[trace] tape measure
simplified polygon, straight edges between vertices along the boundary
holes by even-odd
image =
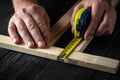
[[[57,58],[58,61],[64,62],[64,58],[67,58],[70,54],[76,47],[84,38],[84,34],[90,22],[91,16],[91,9],[89,8],[82,8],[79,10],[78,11],[76,14],[74,24],[74,38],[72,40],[65,48],[59,55]]]

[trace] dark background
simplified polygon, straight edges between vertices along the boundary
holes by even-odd
[[[120,80],[120,69],[116,74],[112,74],[95,70],[68,64],[62,63],[57,62],[52,60],[47,59],[33,56],[25,54],[18,52],[13,51],[1,48],[0,49],[0,80]],[[85,50],[84,52],[91,54],[103,56],[120,60],[120,22],[119,24],[120,20],[120,4],[116,7],[117,13],[117,20],[116,24],[115,29],[112,35],[105,37],[104,36],[100,37],[95,37],[89,45]],[[48,13],[51,20],[51,27],[62,15],[62,14],[66,12],[69,8],[76,0],[42,0],[38,2],[45,8]],[[11,2],[11,0],[3,0],[5,1],[0,1],[0,34],[8,35],[7,30],[8,21],[13,14],[14,12]],[[72,37],[71,30],[69,29],[65,34],[55,45],[56,46],[61,47],[65,47],[69,40],[70,41]]]

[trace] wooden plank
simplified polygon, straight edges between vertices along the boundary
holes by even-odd
[[[61,17],[58,21],[51,29],[51,39],[49,44],[47,45],[49,46],[54,45],[56,41],[58,41],[61,36],[65,33],[70,26],[70,18],[71,18],[74,7],[82,0],[78,0],[65,14]]]
[[[32,67],[30,66],[30,67],[28,65],[25,70],[23,71],[22,68],[24,68],[24,65],[23,66],[18,65],[19,63],[17,62],[18,64],[16,64],[17,66],[15,66],[17,68],[21,67],[21,69],[16,69],[14,71],[11,70],[11,68],[10,69],[9,68],[6,68],[6,71],[4,73],[2,72],[2,74],[5,77],[5,75],[4,74],[6,74],[6,78],[7,78],[7,74],[8,74],[8,78],[12,79],[12,77],[16,77],[16,75],[18,75],[19,72],[17,72],[17,74],[16,73],[15,71],[18,71],[19,70],[21,72],[21,70],[22,70],[22,73],[24,73],[25,74],[25,76],[20,76],[20,78],[22,77],[23,78],[24,77],[25,78],[25,76],[27,76],[26,78],[30,76],[28,76],[26,74],[27,71],[29,71],[28,73],[30,72],[29,70],[31,70],[31,71],[35,68],[32,66],[33,68],[28,70],[28,68]],[[90,70],[88,70],[87,68],[85,72],[83,71],[84,68],[80,70],[79,70],[80,71],[78,75],[76,75],[77,77],[76,77],[77,80],[79,80],[79,79],[85,79],[85,80],[89,80],[92,79],[93,76],[90,77],[88,75],[91,75],[92,73],[89,73],[90,72]],[[59,66],[58,64],[60,63],[56,64],[56,65],[50,64],[54,66],[47,66],[47,69],[49,69],[49,70],[46,70],[47,71],[46,73],[49,73],[49,74],[47,74],[47,75],[50,75],[51,74],[51,75],[55,75],[53,73],[51,74],[51,72],[49,73],[49,71],[51,71],[54,70],[54,68],[56,68],[56,70],[57,70],[58,67],[57,68],[55,67],[57,65],[57,66]],[[70,72],[67,72],[67,73],[65,72],[66,73],[66,76],[63,77],[67,77]],[[13,76],[9,77],[9,75],[11,74],[11,71],[13,72],[12,74],[13,74]],[[30,79],[33,78],[33,75],[35,75],[35,74],[33,74],[34,72],[31,74],[30,75],[32,75],[32,77],[28,79]],[[46,79],[47,76],[46,76],[46,74],[45,74],[45,76],[44,76],[45,78],[44,79]],[[100,76],[99,77],[97,77],[97,80],[100,79]],[[94,70],[91,70],[91,72],[93,72],[94,73]],[[52,67],[52,70],[51,70],[51,68],[49,69],[49,67]],[[50,79],[51,77],[48,77],[47,79]],[[27,62],[29,62],[29,60],[32,60],[30,59],[28,60]],[[6,60],[6,62],[11,60]],[[112,79],[111,78],[108,79],[108,78],[106,80]],[[70,76],[71,80],[73,79]],[[10,66],[14,68],[14,66]],[[38,74],[36,74],[38,78]],[[57,76],[57,78],[61,76]],[[79,79],[78,79],[78,76],[80,77]],[[63,71],[66,70],[65,68]],[[72,69],[73,70],[73,68],[70,69],[70,70]],[[41,72],[38,70],[38,72]],[[58,71],[55,71],[55,73]],[[16,75],[14,75],[14,72]],[[83,77],[80,77],[80,76],[83,76]],[[113,80],[116,80],[116,79],[113,79]],[[120,80],[120,79],[117,79],[117,80]],[[27,59],[28,57],[26,57]],[[21,62],[21,60],[19,60]],[[61,68],[61,66],[59,68]],[[8,74],[8,72],[10,73]],[[62,73],[60,72],[60,74]],[[43,74],[42,72],[41,74]],[[65,74],[63,74],[64,76]],[[39,79],[41,79],[41,77]],[[24,59],[25,59],[25,56]],[[22,62],[23,62],[23,59]],[[30,64],[27,64],[30,65]],[[39,67],[38,65],[37,66]],[[69,70],[68,68],[67,69]],[[78,70],[75,70],[78,71]],[[73,73],[76,74],[76,73]],[[104,76],[101,76],[104,77]],[[62,78],[62,79],[65,80]],[[43,62],[41,61],[41,62]],[[38,64],[36,63],[36,64]],[[64,66],[63,67],[64,68]],[[104,74],[102,73],[102,74]],[[98,74],[98,75],[100,75]],[[1,76],[1,77],[3,77]],[[56,77],[54,76],[54,77]],[[57,80],[55,79],[55,80]],[[10,51],[11,52],[11,51]],[[41,58],[40,59],[41,59]],[[14,61],[14,60],[13,60]],[[33,60],[34,61],[34,60]],[[33,64],[33,63],[32,64]],[[38,63],[39,64],[39,63]],[[19,67],[18,67],[19,66]],[[41,67],[41,66],[40,66]],[[28,68],[27,67],[28,67]],[[46,68],[46,67],[45,67]],[[39,68],[38,68],[39,69]],[[9,69],[9,70],[8,70]],[[27,69],[27,70],[26,69]],[[36,71],[37,71],[37,70]],[[7,72],[6,72],[7,71]],[[72,73],[72,72],[71,72]],[[28,75],[29,75],[29,74]],[[59,74],[58,74],[59,75]],[[43,75],[42,76],[43,76]],[[72,76],[72,75],[71,75]],[[80,76],[79,75],[80,75]],[[87,76],[86,76],[87,75]],[[19,77],[19,76],[18,76]],[[89,78],[88,78],[89,77]],[[112,77],[113,78],[113,77]],[[96,79],[95,80],[96,80]]]
[[[67,63],[75,64],[77,65],[86,67],[95,69],[104,71],[114,73],[116,72],[119,66],[119,61],[117,60],[107,58],[98,56],[94,56],[92,55],[86,54],[79,52],[74,52],[68,57],[69,58],[64,61]],[[10,39],[4,36],[1,37],[1,36],[0,35],[1,39],[0,37],[0,40],[2,40],[2,42],[0,42],[0,45],[1,47],[13,50],[25,53],[37,56],[44,57],[51,59],[56,60],[56,59],[58,55],[63,49],[61,48],[59,48],[51,46],[50,48],[46,49],[28,49],[24,44],[20,45],[15,45],[15,44],[11,42],[9,44]],[[60,24],[63,24],[62,22],[61,23],[57,23],[56,26],[58,27],[53,27],[52,30],[52,35],[53,33],[52,37],[51,42],[53,38],[53,44],[56,40],[57,42],[58,37],[56,36],[61,35],[61,32],[65,32],[63,30],[65,28],[64,26],[67,25],[68,27],[69,23],[68,21],[68,23],[63,26],[62,30],[61,28],[60,29],[60,31],[56,31],[59,30],[58,28]],[[78,54],[80,54],[76,56],[76,57],[73,55]],[[69,16],[71,15],[67,16],[67,17],[71,17]],[[62,21],[63,19],[59,20]],[[55,37],[56,39],[54,42]],[[75,57],[75,59],[73,58]],[[61,27],[62,25],[60,26]],[[7,40],[9,41],[6,41]]]
[[[66,59],[65,60],[66,63],[74,64],[76,65],[85,67],[94,69],[103,71],[112,73],[116,73],[117,69],[118,71],[119,65],[119,61],[114,59],[107,58],[93,55],[87,54],[80,52],[72,52],[72,54]],[[57,56],[59,55],[59,53],[64,49],[56,47],[52,46],[46,49],[33,49],[27,48],[24,44],[20,45],[16,45],[11,41],[9,37],[1,35],[0,36],[0,47],[8,49],[13,50],[20,52],[26,53],[28,54],[37,56],[46,58],[54,60],[57,60]]]
[[[72,52],[74,53],[70,55],[66,61],[67,62],[72,63],[70,64],[75,64],[81,66],[87,67],[93,69],[99,70],[112,73],[116,73],[117,69],[118,71],[119,65],[119,60],[116,60],[112,59],[99,56],[98,56],[87,54],[80,52]]]
[[[76,51],[83,52],[84,50],[89,44],[92,40],[92,39],[88,41],[84,40],[76,47],[74,51]]]

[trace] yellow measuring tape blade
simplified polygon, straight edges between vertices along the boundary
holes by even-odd
[[[59,55],[57,60],[60,61],[62,61],[63,63],[64,59],[64,58],[68,57],[70,54],[76,47],[82,40],[84,38],[76,38],[78,37],[72,39],[72,40],[65,48]]]
[[[66,47],[63,51],[64,52],[61,52],[67,54],[63,57],[66,58],[68,55],[69,57],[69,55],[75,48],[82,40],[82,38],[73,38],[73,39]]]
[[[77,31],[76,27],[79,23],[80,20],[83,13],[86,9],[87,8],[81,8],[80,11],[79,9],[77,13],[76,13],[74,25],[74,38],[72,40],[65,48],[59,55],[58,57],[58,61],[64,61],[64,58],[68,57],[70,54],[82,40],[83,38],[78,35],[80,35],[80,31]]]

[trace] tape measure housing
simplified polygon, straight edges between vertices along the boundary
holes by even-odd
[[[90,21],[87,16],[90,16],[91,11],[90,13],[91,9],[90,8],[86,9],[88,8],[81,8],[80,11],[79,9],[77,13],[76,13],[74,25],[74,38],[72,40],[65,48],[59,55],[57,59],[59,61],[64,62],[64,58],[67,58],[70,54],[76,47],[80,42],[82,42],[83,38],[84,40],[83,36],[84,38],[84,34],[88,26],[87,24],[89,20]]]

